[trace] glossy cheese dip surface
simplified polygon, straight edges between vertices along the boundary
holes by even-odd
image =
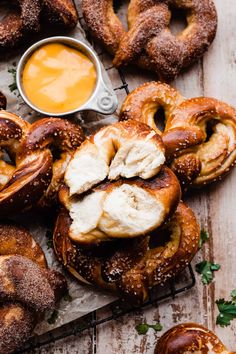
[[[79,51],[63,44],[56,43],[52,43],[43,46],[36,50],[26,63],[23,71],[22,80],[24,90],[26,95],[31,103],[43,111],[54,113],[62,113],[77,109],[87,101],[92,94],[95,88],[97,76],[95,66],[89,58]]]

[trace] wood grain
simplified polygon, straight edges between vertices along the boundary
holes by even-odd
[[[229,327],[222,329],[215,325],[217,310],[215,304],[215,300],[221,297],[229,298],[231,290],[236,288],[236,259],[235,255],[236,249],[235,243],[236,217],[236,205],[234,193],[236,182],[236,171],[234,170],[224,181],[203,190],[195,192],[185,198],[195,211],[201,224],[210,234],[210,240],[199,253],[194,260],[193,264],[204,258],[221,264],[222,269],[215,274],[215,280],[210,286],[203,286],[198,275],[197,278],[197,286],[187,293],[167,302],[161,303],[158,308],[151,308],[144,312],[140,311],[104,325],[97,328],[93,335],[89,334],[83,334],[78,338],[69,339],[37,352],[44,353],[76,353],[83,354],[87,353],[108,354],[152,354],[157,339],[161,334],[150,330],[146,336],[139,336],[135,330],[137,324],[143,322],[152,323],[160,320],[166,330],[179,322],[195,321],[203,324],[214,330],[228,347],[235,350],[236,321]],[[201,61],[188,70],[173,83],[186,97],[200,96],[202,95],[215,97],[236,105],[236,40],[235,36],[236,30],[236,7],[235,0],[215,0],[219,18],[219,25],[216,39],[208,52]],[[137,72],[136,68],[132,68],[126,71],[126,77],[131,90],[146,81],[155,80],[155,75]],[[119,85],[116,73],[111,70],[109,74],[115,86]],[[99,311],[97,317],[104,316],[104,311]],[[123,100],[123,93],[119,93],[119,100]],[[123,8],[121,13],[123,17],[125,13]]]

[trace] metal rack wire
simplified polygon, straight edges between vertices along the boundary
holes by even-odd
[[[190,264],[185,271],[186,282],[178,288],[175,279],[170,280],[163,292],[164,294],[159,293],[161,287],[156,287],[151,291],[149,300],[143,304],[135,307],[123,300],[117,300],[105,307],[111,314],[98,320],[96,317],[97,310],[77,320],[71,322],[57,329],[51,331],[43,335],[34,337],[25,345],[24,349],[16,353],[25,353],[26,351],[36,349],[56,342],[57,341],[64,339],[70,336],[75,336],[86,330],[95,328],[100,325],[108,322],[112,320],[116,320],[120,317],[128,314],[134,311],[145,309],[149,306],[157,306],[162,301],[169,299],[173,299],[179,294],[191,289],[195,284],[195,275]]]
[[[143,304],[135,307],[122,300],[116,300],[105,308],[110,310],[111,314],[101,319],[96,319],[96,311],[93,312],[77,320],[71,322],[57,329],[51,331],[43,335],[34,337],[25,345],[24,349],[17,353],[22,353],[48,345],[57,341],[68,337],[77,335],[85,330],[94,328],[109,321],[114,320],[131,312],[143,309],[149,306],[157,306],[161,301],[175,298],[179,294],[191,289],[195,284],[195,275],[190,264],[185,271],[185,282],[178,286],[175,279],[170,280],[160,292],[160,287],[154,288],[150,294],[149,300]],[[126,80],[125,75],[122,70],[118,70],[121,84],[113,89],[115,90],[113,91],[124,90],[127,95],[129,92],[129,86]],[[115,69],[112,65],[106,68],[106,71]],[[104,53],[100,53],[101,56]]]

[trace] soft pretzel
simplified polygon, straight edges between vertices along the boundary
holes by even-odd
[[[58,189],[64,174],[65,169],[73,151],[80,145],[84,138],[82,130],[80,127],[66,120],[50,118],[42,119],[31,125],[18,116],[4,111],[0,111],[0,148],[7,151],[12,161],[15,162],[15,166],[0,159],[0,211],[2,216],[7,215],[11,212],[22,211],[27,210],[37,203],[41,206],[51,206],[56,199]],[[61,152],[60,159],[54,158],[52,152]]]
[[[218,354],[235,354],[235,352],[231,352],[227,350],[227,349],[215,334],[209,330],[198,324],[192,323],[186,323],[174,327],[167,332],[159,339],[155,349],[155,354],[173,354],[196,353],[203,354],[207,353]]]
[[[3,224],[1,222],[0,227],[0,256],[5,255],[20,255],[24,256],[38,264],[42,268],[46,268],[47,264],[45,256],[41,248],[28,231],[22,227],[7,223]]]
[[[0,353],[9,354],[20,348],[25,341],[30,337],[33,330],[35,326],[35,317],[33,316],[31,311],[24,306],[20,304],[10,303],[5,304],[0,304]]]
[[[121,296],[126,298],[133,303],[139,303],[147,300],[149,293],[149,289],[156,285],[163,283],[183,270],[192,259],[197,251],[199,242],[199,226],[193,213],[185,204],[181,202],[176,211],[168,222],[160,229],[155,230],[151,235],[140,238],[127,239],[111,241],[92,248],[85,248],[72,241],[69,236],[69,231],[71,223],[71,219],[66,209],[61,210],[57,220],[54,232],[54,247],[57,257],[72,274],[78,279],[83,282],[114,291],[118,292]]]
[[[165,131],[163,135],[163,140],[167,149],[167,154],[171,156],[171,168],[185,185],[190,183],[194,186],[201,186],[213,181],[220,180],[225,173],[235,164],[236,158],[236,110],[232,107],[224,103],[213,98],[200,97],[191,99],[185,101],[176,108],[171,117],[167,122]]]
[[[39,31],[41,27],[45,27],[45,22],[62,25],[66,28],[74,28],[78,21],[78,14],[73,0],[55,0],[51,1],[47,0],[11,0],[9,5],[18,5],[15,7],[11,7],[10,13],[0,21],[0,53],[5,55],[7,50],[15,47],[24,40],[28,38],[28,36]]]
[[[126,121],[117,123],[99,130],[96,134],[89,137],[77,150],[68,165],[65,175],[65,186],[60,193],[60,200],[69,211],[73,220],[70,230],[70,237],[80,243],[94,243],[113,238],[133,237],[143,235],[161,225],[176,207],[180,198],[179,184],[174,174],[167,168],[162,166],[165,160],[163,144],[160,137],[146,125],[133,121]],[[98,184],[104,181],[108,177],[108,182],[93,188]],[[89,211],[93,206],[93,214]],[[87,195],[81,195],[86,191]]]
[[[230,170],[236,160],[236,110],[232,107],[224,103],[213,98],[206,98],[202,97],[185,100],[176,90],[165,84],[151,82],[141,86],[128,95],[121,109],[120,119],[134,119],[150,125],[155,130],[161,134],[155,122],[155,114],[160,106],[163,108],[165,113],[165,128],[162,134],[162,138],[165,145],[167,160],[171,168],[185,187],[191,185],[196,186],[200,186],[222,178],[223,175]]]
[[[129,29],[127,33],[112,9],[113,0],[100,0],[95,3],[91,0],[83,0],[83,12],[85,20],[89,29],[93,34],[111,53],[115,54],[114,64],[118,67],[131,62],[135,62],[140,66],[156,72],[162,78],[166,80],[172,80],[184,68],[190,65],[202,56],[209,46],[215,37],[217,25],[217,16],[215,7],[212,0],[147,0],[131,0],[128,9],[128,25]],[[177,35],[172,34],[170,30],[171,10],[174,8],[181,9],[186,12],[187,26],[182,32]]]
[[[55,308],[55,304],[64,294],[67,289],[65,278],[58,272],[46,268],[46,261],[42,250],[29,233],[23,228],[7,224],[1,224],[0,227],[0,323],[0,353],[11,353],[18,349],[30,336],[34,327],[44,312]],[[10,250],[7,254],[7,246]]]
[[[120,115],[120,120],[124,120],[133,119],[148,125],[153,129],[160,135],[162,135],[162,133],[157,126],[155,122],[155,115],[158,111],[159,108],[163,108],[164,110],[166,121],[170,116],[173,111],[180,103],[184,101],[183,97],[177,90],[170,86],[164,83],[152,81],[144,84],[132,91],[126,98],[121,108]]]
[[[20,151],[19,158],[24,160],[26,156],[26,160],[30,159],[32,155],[37,155],[42,153],[46,153],[52,156],[55,151],[57,156],[53,163],[52,170],[52,178],[48,187],[45,193],[38,203],[43,207],[50,206],[57,198],[57,192],[64,176],[65,170],[75,150],[84,141],[84,135],[81,127],[67,120],[56,118],[45,118],[37,121],[30,126],[28,133]]]
[[[180,199],[180,187],[177,179],[170,169],[164,166],[157,176],[147,180],[136,178],[127,180],[121,179],[115,182],[106,182],[93,189],[90,193],[80,198],[70,198],[68,189],[63,188],[60,192],[60,200],[67,208],[73,221],[70,228],[69,233],[70,238],[76,242],[88,244],[108,240],[114,238],[130,238],[146,234],[163,224],[167,218],[171,215],[177,206]]]
[[[55,24],[62,25],[67,28],[71,28],[75,27],[78,21],[78,15],[75,4],[73,0],[43,0],[42,3],[43,7],[42,12],[44,16],[44,20],[51,23]]]
[[[26,34],[33,32],[33,33],[38,31],[40,26],[39,22],[41,9],[40,0],[21,0],[13,1],[11,0],[10,3],[17,3],[17,10],[11,10],[10,14],[1,20],[0,25],[0,51],[11,48],[18,44]]]

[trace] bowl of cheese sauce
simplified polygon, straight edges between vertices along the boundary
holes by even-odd
[[[17,70],[17,85],[20,93],[25,102],[32,108],[40,113],[52,116],[62,116],[85,110],[93,110],[105,114],[110,114],[114,112],[117,107],[117,99],[114,92],[106,86],[103,80],[101,66],[98,58],[95,52],[84,43],[69,37],[51,37],[36,43],[26,51],[19,63]]]

